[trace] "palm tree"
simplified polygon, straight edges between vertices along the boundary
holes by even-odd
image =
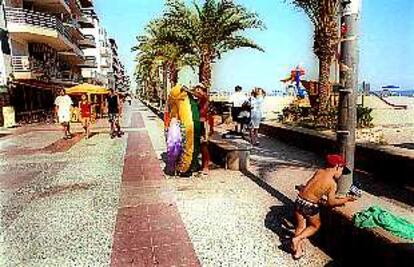
[[[136,61],[137,63],[135,71],[135,75],[137,80],[141,85],[143,92],[144,96],[147,98],[154,96],[154,91],[156,88],[156,79],[155,81],[156,74],[157,60],[156,51],[153,50],[150,43],[146,40],[143,37],[140,41],[139,51],[136,57]],[[138,50],[137,46],[134,50]]]
[[[234,49],[244,47],[256,49],[261,51],[265,51],[251,40],[241,35],[240,32],[249,29],[263,29],[264,25],[258,18],[257,14],[247,11],[246,8],[229,0],[205,0],[201,6],[194,1],[193,8],[186,6],[185,2],[181,0],[168,0],[166,5],[167,9],[164,14],[164,17],[171,30],[169,33],[169,40],[174,43],[178,43],[192,53],[197,56],[200,62],[199,67],[199,81],[209,89],[211,85],[212,70],[211,66],[213,62],[223,54]]]
[[[148,24],[144,35],[136,37],[138,44],[131,49],[137,52],[137,71],[141,76],[152,77],[151,73],[156,69],[161,66],[163,70],[163,85],[160,89],[165,91],[161,94],[166,97],[166,75],[169,71],[169,77],[170,83],[173,87],[178,81],[178,72],[185,66],[193,66],[198,64],[197,58],[194,56],[186,45],[183,46],[176,42],[171,42],[169,32],[172,30],[164,19],[160,18],[152,21]],[[141,70],[139,69],[146,70],[146,72],[139,71]],[[152,78],[150,80],[155,81]]]
[[[316,109],[318,118],[321,119],[327,112],[330,89],[330,68],[338,49],[339,37],[338,12],[341,0],[293,0],[293,4],[303,10],[307,15],[314,26],[314,45],[313,47],[315,55],[319,58],[319,91]]]

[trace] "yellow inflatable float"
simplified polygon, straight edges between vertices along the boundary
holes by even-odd
[[[183,138],[185,141],[182,154],[178,168],[178,172],[183,173],[191,172],[193,168],[197,163],[200,146],[199,142],[200,136],[198,124],[199,124],[199,114],[197,102],[195,100],[187,91],[181,90],[184,88],[180,85],[176,85],[171,91],[168,98],[168,107],[165,124],[166,128],[169,126],[169,122],[173,117],[180,121],[184,128]]]

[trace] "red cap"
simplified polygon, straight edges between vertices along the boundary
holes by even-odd
[[[346,161],[342,155],[336,154],[331,154],[326,156],[326,160],[328,167],[334,167],[338,166],[340,167],[344,167],[343,175],[344,174],[348,174],[351,172],[349,168],[346,167]]]

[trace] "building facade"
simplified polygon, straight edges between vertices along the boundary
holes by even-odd
[[[91,4],[88,6],[82,8],[82,15],[83,19],[81,25],[81,31],[88,40],[90,40],[91,45],[86,45],[82,48],[85,55],[85,63],[82,67],[82,74],[84,81],[89,83],[103,86],[107,88],[111,88],[111,83],[109,78],[111,67],[111,59],[112,57],[106,30],[101,26],[99,18],[95,12],[93,5]]]
[[[98,16],[95,12],[93,2],[89,0],[7,0],[1,2],[0,17],[0,38],[1,44],[0,67],[0,126],[14,124],[14,119],[18,122],[36,122],[51,115],[54,107],[54,100],[59,90],[85,82],[100,85],[107,88],[117,88],[117,82],[125,80],[120,69],[121,64],[114,54],[106,31],[100,23]],[[3,115],[7,110],[8,115],[11,107],[13,114],[8,117],[14,117],[7,124]],[[115,78],[114,61],[117,61],[115,69],[118,77]]]
[[[118,46],[115,39],[110,37],[109,41],[112,55],[112,64],[111,68],[112,68],[111,72],[112,72],[113,85],[116,90],[123,92],[125,92],[129,90],[129,78],[126,73],[125,67],[121,61],[119,55]]]
[[[79,46],[83,36],[79,29],[78,21],[81,15],[81,8],[77,0],[55,1],[31,0],[6,0],[5,5],[5,14],[7,29],[11,47],[11,68],[10,98],[15,111],[17,121],[36,120],[52,109],[54,96],[58,90],[78,83],[82,80],[80,65],[84,59],[84,55]]]

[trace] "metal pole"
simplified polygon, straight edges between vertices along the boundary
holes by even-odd
[[[345,195],[348,191],[353,182],[353,175],[355,152],[355,135],[357,120],[356,107],[358,80],[358,66],[359,60],[358,41],[358,28],[360,5],[362,0],[342,0],[341,35],[341,47],[340,70],[340,83],[343,87],[340,89],[339,112],[338,123],[337,140],[341,154],[343,154],[347,162],[347,166],[353,171],[350,175],[345,175],[339,180],[338,191],[338,195]]]

